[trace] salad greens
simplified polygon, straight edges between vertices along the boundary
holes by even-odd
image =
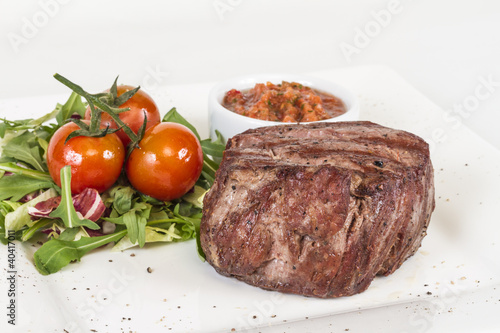
[[[202,198],[213,183],[218,164],[225,147],[223,138],[219,134],[215,142],[208,139],[202,140],[194,127],[173,108],[164,117],[162,121],[177,122],[190,128],[200,141],[204,157],[202,174],[193,189],[181,198],[168,202],[160,201],[135,191],[129,184],[125,175],[121,176],[115,185],[100,195],[100,199],[106,207],[106,214],[96,222],[82,217],[75,209],[71,188],[71,170],[68,165],[61,170],[61,188],[56,185],[48,172],[46,158],[48,143],[54,132],[72,118],[83,118],[87,106],[82,100],[81,96],[73,92],[65,104],[58,104],[53,111],[37,119],[12,120],[0,119],[0,242],[5,244],[8,231],[15,231],[16,239],[21,242],[28,242],[43,237],[45,242],[34,254],[34,263],[39,272],[45,275],[55,273],[72,261],[78,261],[89,251],[110,243],[115,243],[112,251],[121,251],[136,246],[143,247],[146,243],[159,242],[178,242],[196,238],[199,257],[204,261],[204,255],[199,246],[199,231],[202,212]],[[47,216],[34,217],[28,213],[36,204],[55,197],[60,198],[59,206]],[[101,105],[100,100],[96,98],[86,102]]]
[[[52,217],[60,218],[64,224],[68,228],[76,228],[74,227],[84,226],[90,229],[95,230],[101,228],[96,223],[90,220],[80,217],[77,213],[73,204],[73,201],[71,193],[71,166],[66,166],[61,169],[61,200],[59,206],[49,215]]]

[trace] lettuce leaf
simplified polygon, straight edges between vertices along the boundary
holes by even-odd
[[[16,209],[12,212],[8,213],[5,217],[5,226],[6,230],[14,230],[16,231],[21,229],[25,226],[30,226],[35,222],[31,220],[31,217],[28,213],[28,208],[33,207],[39,202],[41,202],[53,197],[57,196],[59,194],[53,189],[49,189],[31,200],[21,205]]]
[[[168,229],[153,227],[149,226],[145,227],[145,243],[162,242],[173,242],[182,238],[178,234],[175,223],[172,223]],[[127,234],[110,250],[116,252],[121,251],[140,245],[137,241],[133,242]]]

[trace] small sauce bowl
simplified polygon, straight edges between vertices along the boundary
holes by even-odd
[[[225,140],[248,129],[276,125],[282,125],[288,123],[256,119],[238,114],[226,108],[222,105],[223,99],[226,93],[231,89],[246,90],[253,88],[258,83],[263,83],[270,82],[278,85],[281,81],[296,82],[308,87],[331,94],[342,100],[346,108],[346,113],[336,117],[317,121],[321,122],[354,121],[359,119],[359,104],[357,99],[352,92],[340,85],[333,82],[308,76],[287,74],[259,74],[239,77],[227,80],[219,83],[212,88],[209,95],[208,104],[210,127],[210,138],[215,139],[216,137],[215,130],[219,131]]]

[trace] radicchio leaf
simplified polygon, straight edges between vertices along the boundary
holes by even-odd
[[[73,203],[76,211],[82,214],[83,218],[85,218],[95,222],[102,216],[106,209],[106,207],[103,202],[97,190],[90,188],[86,188],[83,192],[73,197]]]
[[[41,189],[27,194],[22,198],[18,201],[24,203],[25,203],[30,201],[34,199],[42,193]]]
[[[95,222],[102,216],[106,208],[97,190],[89,188],[87,188],[79,194],[71,196],[76,212],[80,214],[82,218],[88,219]],[[41,217],[54,218],[48,215],[58,207],[61,201],[61,195],[38,203],[33,207],[28,208],[28,213],[34,217]]]
[[[52,218],[49,215],[59,204],[61,200],[61,196],[57,196],[44,201],[38,203],[33,207],[29,207],[28,210],[28,214],[33,217],[38,217],[43,218],[41,217]]]

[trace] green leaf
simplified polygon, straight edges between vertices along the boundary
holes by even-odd
[[[40,171],[29,169],[19,166],[14,163],[10,162],[5,162],[7,163],[0,163],[0,171],[8,172],[19,175],[38,180],[47,181],[52,181],[52,179],[49,173],[47,172]]]
[[[139,231],[141,225],[143,224],[141,220],[142,220],[140,216],[136,215],[134,211],[131,211],[123,215],[123,223],[124,223],[126,227],[128,232],[128,236],[133,243],[138,242],[136,241],[140,238],[139,234],[143,234]],[[141,242],[144,243],[144,240]],[[144,226],[145,228],[145,224],[144,222]]]
[[[3,123],[0,123],[0,138],[4,138],[5,134],[7,130],[7,124],[5,122],[1,122]]]
[[[115,186],[110,192],[111,197],[112,199],[113,207],[120,216],[131,210],[132,204],[132,200],[135,190],[128,186]]]
[[[195,227],[195,236],[197,248],[197,253],[201,261],[205,262],[206,258],[201,245],[200,234],[200,224],[196,224]]]
[[[12,120],[3,119],[3,121],[0,125],[0,138],[4,138],[5,134],[8,132],[28,130],[33,130],[41,128],[43,123],[55,117],[60,110],[56,107],[52,112],[48,113],[41,117],[36,119],[28,119],[18,120],[10,121]]]
[[[55,210],[51,212],[49,216],[59,218],[61,218],[63,222],[67,228],[73,228],[79,226],[84,226],[94,230],[101,228],[96,223],[90,220],[81,218],[77,213],[74,207],[72,198],[71,193],[71,166],[66,166],[61,169],[60,173],[61,181],[61,201],[59,205]]]
[[[202,249],[201,245],[200,236],[200,232],[201,216],[200,216],[196,218],[183,216],[179,214],[179,210],[180,206],[178,204],[174,209],[174,215],[186,221],[191,223],[194,228],[194,235],[196,239],[197,248],[197,252],[200,259],[204,262],[205,260],[205,255]]]
[[[36,119],[29,120],[28,125],[33,126],[29,129],[35,129],[39,127],[44,123],[52,119],[57,115],[59,111],[56,105],[56,107],[53,111],[42,116]]]
[[[42,151],[42,156],[45,157],[46,157],[46,153],[48,149],[48,141],[46,139],[39,137],[37,139],[38,146],[39,145],[43,152]],[[46,158],[45,159],[46,161]]]
[[[142,202],[135,202],[131,210],[124,214],[120,216],[112,218],[102,218],[105,220],[117,224],[126,226],[128,232],[128,236],[133,243],[138,242],[141,248],[145,243],[145,229],[147,221],[150,216],[152,206],[150,204]]]
[[[174,223],[167,229],[147,226],[145,229],[145,243],[162,242],[173,242],[182,238],[179,236]],[[112,249],[112,251],[121,251],[138,245],[138,242],[132,242],[130,238],[126,234]]]
[[[188,121],[182,116],[177,111],[175,107],[174,107],[168,111],[165,115],[162,120],[162,122],[172,122],[181,124],[187,127],[195,134],[199,141],[201,141],[200,137],[195,127]]]
[[[193,225],[200,224],[200,217],[198,216],[194,217],[188,216],[185,212],[181,213],[180,211],[182,206],[179,204],[178,203],[175,207],[173,212],[174,216],[175,216],[185,221],[192,223]]]
[[[208,187],[210,188],[213,184],[215,179],[215,175],[216,169],[211,168],[208,164],[204,163],[202,170],[201,176],[208,182]]]
[[[86,107],[82,100],[80,96],[73,91],[70,96],[64,105],[59,104],[56,108],[58,112],[56,118],[58,124],[61,125],[65,123],[74,113],[79,114],[83,118],[85,114]]]
[[[34,178],[20,174],[13,174],[15,175],[3,176],[0,180],[0,200],[4,200],[9,198],[13,201],[18,201],[26,195],[37,190],[46,189],[56,187],[52,180],[42,180]]]
[[[126,230],[122,230],[112,234],[96,237],[83,237],[76,241],[67,241],[59,239],[52,239],[48,241],[34,253],[34,259],[35,265],[41,274],[48,275],[57,272],[68,264],[73,261],[78,261],[88,252],[111,242],[115,242],[121,239],[126,234]]]
[[[54,223],[54,220],[46,218],[42,218],[34,223],[28,228],[23,230],[22,234],[21,241],[26,241],[32,238],[38,230],[44,229],[50,225]]]
[[[43,153],[39,145],[38,144],[36,136],[31,132],[24,132],[24,133],[10,140],[3,148],[3,155],[7,156],[26,163],[32,166],[37,170],[42,171],[46,171],[47,169],[44,162],[42,157]]]
[[[225,149],[225,142],[221,134],[216,130],[217,139],[213,141],[206,139],[201,142],[203,153],[203,160],[202,177],[199,179],[204,179],[207,183],[206,189],[211,187],[215,179],[215,175],[218,168]]]
[[[76,235],[80,232],[81,228],[82,227],[77,227],[73,228],[67,228],[60,234],[58,239],[62,240],[63,241],[72,241],[74,240]]]
[[[215,157],[222,157],[225,149],[225,144],[222,144],[214,141],[214,142],[210,141],[210,139],[206,139],[200,142],[200,143],[205,154]]]
[[[201,209],[203,206],[203,199],[207,191],[207,190],[199,186],[194,186],[194,190],[190,192],[189,192],[183,196],[183,200],[187,201],[188,202]]]

